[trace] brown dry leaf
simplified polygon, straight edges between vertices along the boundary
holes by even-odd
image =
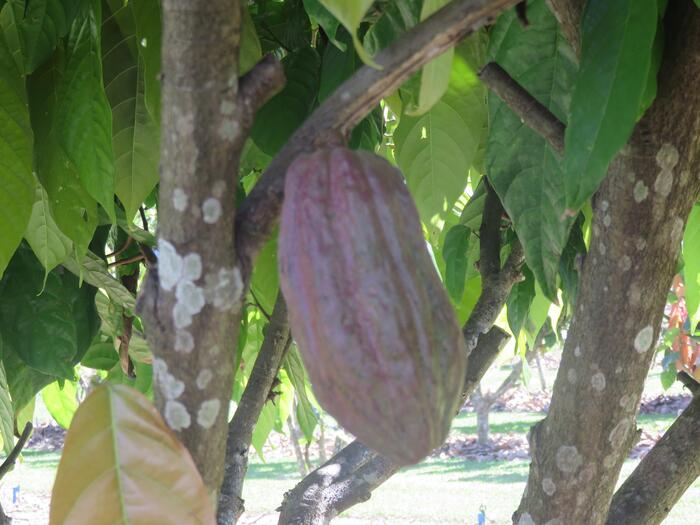
[[[158,413],[149,400],[137,391],[123,384],[98,387],[81,405],[75,415],[66,439],[53,490],[50,514],[50,525],[164,525],[181,524],[216,525],[213,507],[202,480],[189,453],[166,426]]]

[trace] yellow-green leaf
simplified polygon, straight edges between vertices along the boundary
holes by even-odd
[[[424,67],[421,74],[418,102],[416,106],[410,107],[405,110],[406,114],[414,116],[421,115],[430,109],[446,92],[449,84],[453,58],[454,56],[454,47],[450,49],[428,63]],[[421,21],[426,19],[449,2],[449,0],[424,0],[421,13]]]
[[[122,385],[100,386],[85,400],[76,413],[66,439],[53,490],[50,514],[50,525],[112,525],[116,523],[127,523],[131,525],[169,525],[175,523],[183,525],[215,525],[212,503],[200,476],[189,453],[166,426],[158,413],[147,398],[133,389]]]
[[[364,16],[375,0],[320,0],[320,2],[327,10],[331,12],[336,19],[341,22],[352,36],[354,45],[357,53],[363,62],[374,67],[379,68],[370,55],[365,50],[357,35],[357,31]]]
[[[52,383],[42,390],[42,399],[47,409],[56,422],[62,427],[67,429],[70,425],[74,415],[78,407],[77,394],[77,386],[75,382],[71,381],[64,381],[62,388],[57,381]]]

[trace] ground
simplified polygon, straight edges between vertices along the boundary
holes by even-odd
[[[493,443],[486,448],[475,444],[476,421],[473,413],[466,411],[458,416],[447,444],[421,464],[402,470],[377,490],[369,501],[350,510],[333,522],[341,525],[363,525],[388,523],[441,524],[476,524],[480,508],[484,507],[488,525],[510,525],[510,515],[517,506],[526,481],[529,463],[525,436],[531,425],[543,417],[549,397],[538,390],[539,386],[534,374],[528,387],[513,391],[499,407],[502,411],[492,413],[491,424]],[[61,442],[61,432],[54,428],[37,433],[21,464],[2,483],[0,497],[6,510],[14,519],[14,525],[47,525],[51,489],[60,452],[50,450]],[[277,515],[275,511],[283,496],[301,477],[287,439],[275,437],[265,451],[266,463],[253,454],[244,494],[247,511],[242,522],[248,525],[266,525],[276,523]],[[672,422],[676,414],[688,402],[679,385],[663,393],[656,368],[648,379],[639,421],[644,436],[623,467],[622,478],[629,474],[644,453]],[[687,492],[665,521],[665,525],[686,525],[700,514],[700,480]],[[509,372],[503,365],[490,372],[484,383],[494,386]],[[556,362],[549,362],[545,368],[547,383],[552,384]],[[19,502],[12,504],[12,491],[19,486]],[[329,428],[329,445],[335,433]]]

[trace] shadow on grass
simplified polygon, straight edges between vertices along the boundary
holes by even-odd
[[[296,462],[290,460],[288,461],[273,461],[266,463],[250,463],[247,474],[246,479],[300,479],[300,477]]]
[[[509,433],[527,435],[531,427],[546,415],[539,413],[506,413],[492,412],[489,418],[491,433]],[[472,413],[463,413],[458,416],[454,422],[452,428],[452,432],[459,434],[476,435],[477,431],[476,422],[476,415]]]
[[[22,452],[23,460],[23,464],[27,467],[34,469],[53,469],[57,468],[60,460],[60,453],[53,451],[38,451],[28,450]]]
[[[507,461],[488,461],[480,462],[453,459],[449,460],[431,460],[401,470],[405,473],[432,476],[440,476],[448,482],[482,482],[507,484],[512,483],[525,482],[527,478],[527,467],[530,462],[521,460]]]

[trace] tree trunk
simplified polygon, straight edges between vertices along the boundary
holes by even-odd
[[[290,434],[290,438],[296,458],[298,470],[301,477],[307,476],[307,470],[305,458],[300,446],[299,439],[299,435],[300,433],[295,423],[293,414],[291,414],[287,421]]]
[[[489,442],[489,416],[492,405],[484,401],[482,396],[478,396],[479,401],[474,403],[475,405],[477,421],[477,440],[480,445],[487,445]]]
[[[555,384],[549,415],[529,432],[532,460],[527,487],[513,521],[522,525],[537,523],[602,525],[605,521],[620,469],[636,436],[635,413],[652,358],[669,286],[673,277],[685,221],[700,192],[700,91],[686,88],[700,78],[700,11],[689,1],[669,3],[666,18],[666,47],[659,77],[658,98],[638,124],[629,143],[612,164],[607,178],[595,196],[590,251],[584,265],[579,295]]]

